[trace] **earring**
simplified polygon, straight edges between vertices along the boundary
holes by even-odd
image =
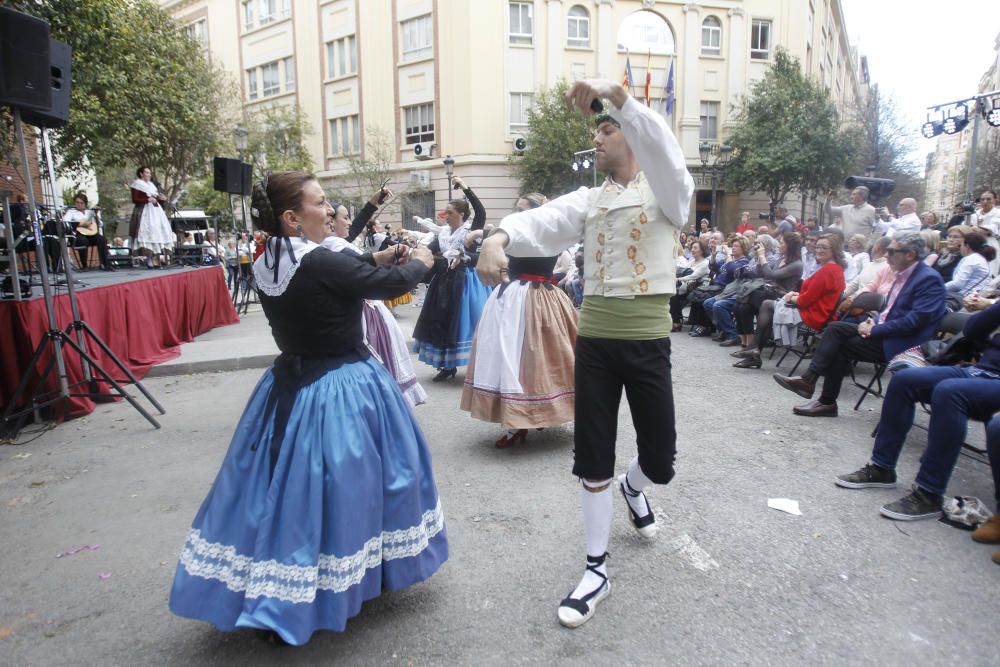
[[[296,224],[296,229],[297,233],[301,238],[303,235],[303,229],[301,225],[300,224]]]

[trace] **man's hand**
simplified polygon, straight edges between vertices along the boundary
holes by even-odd
[[[408,261],[412,262],[414,261],[423,263],[429,270],[433,266],[434,260],[433,255],[430,250],[425,247],[417,247],[419,248],[410,249],[408,253]]]
[[[875,325],[874,319],[869,318],[863,322],[858,326],[858,334],[863,338],[868,338],[871,334],[871,332]]]
[[[488,287],[492,287],[501,283],[510,281],[507,272],[508,261],[504,249],[509,241],[509,237],[502,229],[498,229],[489,237],[482,244],[476,269],[480,280]]]
[[[452,189],[458,189],[465,190],[466,186],[464,182],[461,177],[457,175],[452,175]]]
[[[849,311],[853,304],[854,299],[851,297],[847,297],[840,303],[837,309],[838,313],[845,313]]]
[[[395,263],[397,252],[394,246],[389,248],[372,253],[373,260],[377,266],[391,265]]]
[[[578,80],[565,95],[565,100],[569,110],[578,110],[586,115],[594,115],[591,105],[595,99],[604,98],[610,99],[614,106],[620,109],[628,99],[628,94],[620,83],[610,80],[594,79]]]
[[[966,296],[963,301],[966,310],[973,312],[983,310],[992,305],[994,302],[981,296],[981,295],[974,293]]]

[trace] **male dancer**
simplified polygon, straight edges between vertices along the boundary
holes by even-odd
[[[630,97],[620,84],[604,80],[577,81],[565,96],[568,106],[589,114],[593,100],[606,97],[615,106],[611,113],[598,115],[594,142],[597,167],[608,175],[601,187],[580,189],[540,207],[505,217],[496,232],[484,242],[477,269],[484,283],[494,285],[507,279],[505,251],[513,256],[552,256],[584,239],[584,293],[576,349],[576,378],[588,378],[576,388],[574,474],[580,478],[588,565],[579,584],[560,605],[557,616],[563,625],[574,628],[589,620],[598,604],[610,591],[605,562],[612,518],[612,493],[618,408],[623,387],[628,399],[637,436],[638,454],[617,482],[636,530],[646,538],[654,537],[657,525],[643,491],[653,483],[666,484],[673,478],[676,439],[671,378],[669,297],[675,292],[675,245],[687,219],[694,186],[679,145],[663,117]]]

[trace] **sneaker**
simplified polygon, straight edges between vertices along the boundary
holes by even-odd
[[[908,521],[936,517],[941,513],[942,496],[928,492],[914,485],[910,494],[892,503],[882,506],[880,511],[882,515],[892,519]]]
[[[862,469],[850,474],[840,475],[835,478],[835,484],[840,487],[853,489],[872,488],[896,488],[896,471],[879,467],[873,464],[866,464]]]

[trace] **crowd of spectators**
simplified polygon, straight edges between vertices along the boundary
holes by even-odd
[[[992,417],[1000,408],[1000,332],[1000,281],[997,254],[1000,219],[993,190],[982,192],[977,209],[943,223],[932,213],[917,214],[917,202],[910,197],[899,200],[893,216],[868,204],[868,191],[857,187],[846,206],[825,205],[831,223],[822,229],[814,217],[801,223],[782,205],[776,205],[772,221],[755,229],[744,211],[734,233],[724,234],[703,219],[682,238],[677,261],[677,292],[670,302],[674,333],[689,325],[689,336],[712,340],[730,351],[736,369],[761,369],[766,361],[763,352],[770,344],[795,351],[805,370],[799,375],[773,374],[776,383],[808,401],[792,408],[794,414],[806,417],[837,417],[842,382],[865,364],[870,372],[891,377],[885,392],[882,414],[871,462],[856,472],[838,476],[835,483],[846,489],[896,486],[895,463],[913,420],[917,402],[931,407],[929,442],[911,493],[881,508],[882,515],[903,521],[939,515],[949,479],[965,437],[969,418],[988,423],[987,447],[998,490],[997,503],[1000,511],[1000,417]],[[960,366],[944,366],[928,352],[927,342],[964,329],[964,336],[976,339],[983,357]],[[973,534],[977,540],[1000,544],[1000,520],[996,516]]]

